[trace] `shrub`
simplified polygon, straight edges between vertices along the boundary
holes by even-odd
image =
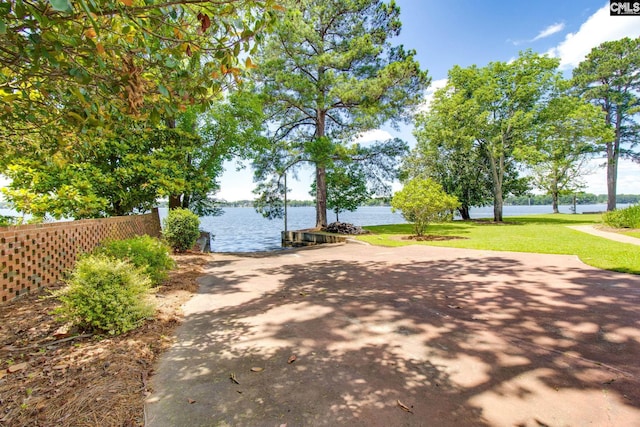
[[[182,252],[192,248],[195,244],[200,234],[199,227],[200,222],[198,216],[187,209],[183,209],[179,208],[170,210],[168,215],[163,222],[163,235],[168,244],[177,252]]]
[[[116,240],[104,242],[93,252],[103,254],[127,261],[139,268],[151,279],[152,285],[159,285],[167,276],[167,272],[175,266],[175,262],[170,255],[170,247],[158,239],[145,235],[122,240]]]
[[[66,321],[70,321],[84,329],[106,333],[113,335],[124,333],[137,327],[148,317],[154,313],[154,309],[147,297],[151,284],[150,279],[130,263],[101,254],[84,256],[77,263],[65,288],[58,295],[62,305],[57,309],[57,313]]]
[[[395,193],[391,201],[392,211],[401,210],[403,216],[408,222],[412,222],[414,231],[418,236],[422,236],[430,222],[443,221],[452,219],[452,212],[459,204],[458,199],[445,193],[441,185],[431,179],[413,179],[407,183],[401,191]]]
[[[616,228],[640,228],[640,204],[631,206],[624,209],[606,212],[603,216],[603,220],[608,226]]]

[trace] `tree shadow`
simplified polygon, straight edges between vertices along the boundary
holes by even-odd
[[[232,425],[507,425],[576,425],[588,421],[596,425],[628,425],[640,422],[640,313],[640,280],[636,277],[597,270],[575,263],[570,267],[553,261],[568,257],[545,256],[543,261],[529,262],[526,256],[461,251],[462,256],[450,256],[453,252],[415,246],[409,248],[337,247],[299,253],[274,265],[241,258],[221,269],[213,269],[202,289],[204,299],[216,305],[189,315],[180,331],[180,343],[167,354],[159,370],[159,382],[170,381],[171,387],[163,387],[150,404],[150,423],[183,413],[189,399],[195,400],[184,419],[198,425],[199,420]],[[231,372],[240,384],[230,381]],[[296,362],[286,362],[295,353]]]

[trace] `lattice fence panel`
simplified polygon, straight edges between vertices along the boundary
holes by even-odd
[[[89,252],[106,239],[124,239],[138,235],[160,236],[160,222],[157,209],[149,214],[44,224],[7,227],[0,227],[0,302],[6,302],[26,293],[41,289],[59,281],[65,273],[72,269],[79,254]]]

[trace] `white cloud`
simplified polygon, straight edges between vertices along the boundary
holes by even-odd
[[[388,132],[384,130],[380,129],[376,129],[374,130],[366,131],[356,137],[353,142],[355,143],[364,144],[371,142],[381,141],[385,141],[394,137]]]
[[[617,194],[640,194],[640,164],[624,159],[619,161],[618,165]],[[602,158],[598,159],[594,159],[590,162],[590,166],[594,172],[584,177],[584,181],[586,185],[585,191],[594,194],[607,194],[607,189],[605,159]]]
[[[542,30],[538,35],[531,40],[531,41],[535,41],[548,37],[561,31],[565,28],[565,24],[563,23],[555,23],[551,25]]]
[[[447,85],[448,79],[444,78],[446,79],[441,79],[432,81],[430,86],[425,92],[425,100],[418,110],[421,112],[428,111],[434,96],[434,93],[439,89],[443,88]]]
[[[593,48],[599,46],[602,42],[617,40],[626,37],[634,38],[640,36],[640,20],[633,18],[610,16],[608,3],[597,11],[585,21],[577,32],[567,34],[564,40],[557,46],[551,49],[547,53],[553,57],[559,57],[561,60],[560,65],[561,69],[569,69],[577,66]]]

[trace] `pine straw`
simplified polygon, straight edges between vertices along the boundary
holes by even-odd
[[[202,267],[211,259],[209,255],[189,253],[176,256],[178,267],[162,285],[156,289],[154,297],[158,308],[157,316],[136,330],[117,337],[101,337],[84,334],[61,338],[57,332],[62,325],[50,314],[58,303],[47,294],[29,295],[14,302],[0,306],[0,409],[0,426],[144,426],[144,400],[150,391],[147,380],[153,371],[153,365],[160,354],[171,345],[173,332],[180,320],[180,306],[198,289],[196,278],[202,275]],[[15,373],[7,371],[18,368]]]

